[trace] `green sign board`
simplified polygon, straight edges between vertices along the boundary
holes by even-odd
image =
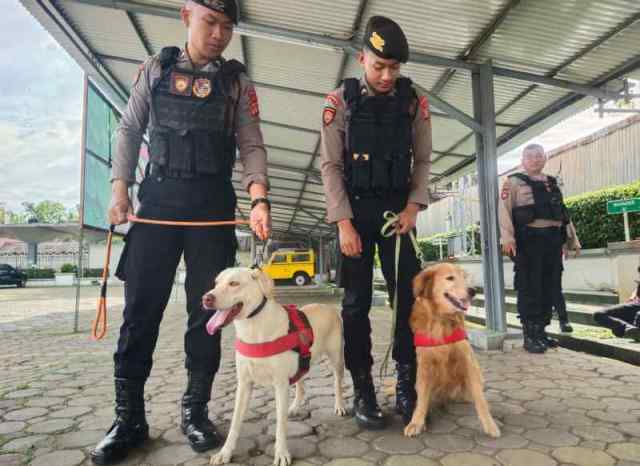
[[[640,198],[632,198],[630,199],[616,200],[607,202],[607,214],[619,214],[627,212],[640,212]]]

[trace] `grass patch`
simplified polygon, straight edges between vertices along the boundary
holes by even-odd
[[[608,329],[593,327],[595,328],[586,328],[574,329],[573,335],[577,337],[585,338],[602,339],[612,339],[616,338],[610,330]]]

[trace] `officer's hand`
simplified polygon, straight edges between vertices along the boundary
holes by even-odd
[[[130,201],[128,195],[123,195],[117,196],[113,195],[111,199],[110,207],[108,211],[109,223],[115,225],[120,225],[128,222],[128,214],[132,214],[132,209]]]
[[[345,256],[352,257],[361,255],[362,251],[362,245],[360,236],[354,227],[350,219],[345,219],[338,222],[339,234],[339,238],[341,251]]]
[[[509,242],[511,243],[506,243],[502,245],[502,249],[503,253],[509,256],[514,257],[516,256],[516,246],[515,242]]]
[[[250,226],[258,238],[263,241],[267,240],[271,232],[271,221],[270,210],[265,203],[259,203],[251,210],[250,217]]]
[[[396,232],[399,234],[405,234],[412,230],[416,227],[417,217],[419,210],[419,205],[414,203],[408,203],[404,210],[398,214],[399,219],[396,225]]]

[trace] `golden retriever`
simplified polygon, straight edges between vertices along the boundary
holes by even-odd
[[[464,315],[474,294],[474,290],[467,287],[464,272],[457,266],[445,262],[428,268],[415,277],[413,283],[415,301],[409,323],[418,341],[419,335],[429,339],[428,346],[416,346],[417,370],[416,382],[417,402],[411,421],[404,430],[405,436],[416,436],[425,429],[426,418],[430,405],[444,403],[450,400],[473,401],[483,429],[486,434],[493,437],[500,437],[500,431],[490,413],[488,404],[483,393],[483,380],[481,371],[470,344],[464,336]]]

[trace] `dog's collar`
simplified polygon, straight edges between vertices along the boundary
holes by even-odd
[[[441,346],[458,342],[466,339],[467,337],[466,331],[460,327],[455,329],[452,333],[442,338],[435,338],[430,335],[422,333],[417,332],[414,336],[414,345],[417,347],[430,347]]]
[[[254,317],[263,310],[267,302],[267,298],[268,297],[264,296],[262,301],[259,306],[248,315],[247,319]]]

